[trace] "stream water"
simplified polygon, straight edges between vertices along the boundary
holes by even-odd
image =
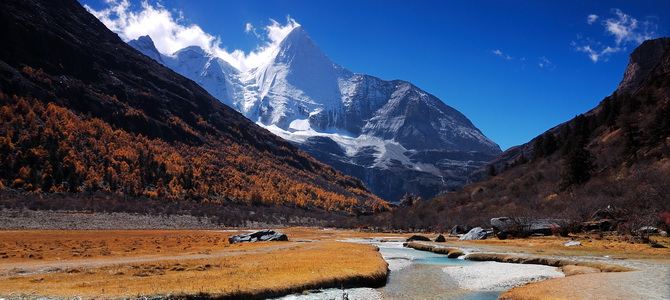
[[[496,299],[504,290],[474,291],[461,288],[456,280],[455,280],[442,270],[446,267],[457,267],[481,263],[457,259],[449,259],[444,255],[402,247],[402,243],[394,242],[354,241],[364,243],[373,244],[379,247],[380,252],[389,265],[390,274],[386,286],[379,288],[330,289],[311,292],[307,294],[285,296],[277,299],[288,300],[361,299],[448,299],[465,300],[481,300]]]

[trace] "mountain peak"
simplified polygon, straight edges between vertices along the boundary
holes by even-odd
[[[318,61],[327,63],[328,65],[332,65],[333,63],[300,25],[291,31],[280,43],[274,61],[276,63],[292,63],[294,60],[307,59],[312,63]]]
[[[644,42],[633,51],[630,55],[629,63],[625,71],[624,76],[616,92],[634,92],[646,76],[670,48],[670,38],[657,38],[659,39],[648,40]]]
[[[158,62],[164,65],[164,62],[152,39],[151,39],[149,35],[145,35],[138,38],[139,39],[129,41],[128,44],[134,48],[148,56]]]

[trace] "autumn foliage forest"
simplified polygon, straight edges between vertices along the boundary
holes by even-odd
[[[133,49],[90,14],[76,1],[42,1],[28,4],[17,0],[0,2],[0,39],[4,43],[0,50],[0,208],[102,212],[134,212],[146,214],[186,214],[215,217],[219,223],[233,226],[244,225],[244,219],[261,221],[275,215],[278,223],[286,216],[297,216],[312,220],[332,215],[336,217],[363,215],[388,209],[388,204],[369,192],[361,182],[313,159],[289,143],[271,134],[214,98],[194,82],[179,75]]]
[[[306,171],[282,170],[280,165],[271,162],[269,156],[257,155],[242,145],[211,138],[203,145],[190,145],[179,142],[170,143],[117,129],[100,119],[79,114],[53,103],[47,103],[34,99],[0,94],[0,189],[24,191],[32,194],[54,193],[113,194],[118,196],[176,201],[182,199],[206,203],[210,205],[233,204],[260,206],[280,206],[308,209],[316,208],[332,211],[345,211],[352,214],[382,210],[387,208],[381,200],[372,198],[362,204],[358,198],[367,196],[364,187],[324,166],[322,171],[339,178],[341,186],[328,183],[327,179]],[[172,126],[184,126],[186,130],[196,132],[174,116]],[[89,202],[83,209],[108,206],[102,204],[96,205]],[[34,73],[33,68],[25,67],[24,73]],[[330,185],[333,190],[326,190],[318,185]],[[128,109],[127,114],[142,113]]]

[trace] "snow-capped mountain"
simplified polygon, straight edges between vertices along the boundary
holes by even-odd
[[[406,192],[429,198],[444,190],[460,187],[466,182],[467,174],[483,165],[500,152],[499,146],[487,138],[462,114],[445,103],[408,82],[399,80],[387,81],[372,76],[354,73],[331,61],[326,55],[301,27],[295,27],[276,48],[267,62],[258,67],[245,72],[239,71],[223,60],[196,47],[188,47],[169,55],[159,54],[149,36],[128,42],[132,46],[150,57],[198,83],[214,96],[272,132],[292,142],[316,158],[364,181],[375,194],[389,201],[398,201]]]

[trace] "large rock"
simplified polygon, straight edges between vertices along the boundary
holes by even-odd
[[[519,236],[523,237],[533,235],[551,235],[556,232],[561,228],[561,224],[566,224],[568,220],[556,219],[545,219],[523,218],[518,218],[501,217],[497,218],[491,218],[491,224],[495,235],[499,238],[505,238],[508,236]]]
[[[471,226],[465,225],[455,225],[452,229],[450,233],[450,234],[454,235],[459,234],[465,234],[469,232],[472,228]]]
[[[414,235],[410,237],[406,240],[406,242],[415,241],[431,241],[431,239],[427,237],[420,235]]]
[[[445,237],[441,234],[440,234],[435,238],[435,242],[446,242],[446,241]]]
[[[488,232],[481,227],[476,227],[472,229],[468,232],[468,233],[462,236],[459,240],[480,240],[484,239],[488,236]]]
[[[637,231],[644,234],[650,234],[659,233],[659,229],[657,227],[649,226],[643,226]]]
[[[259,231],[253,233],[241,234],[236,235],[229,238],[229,242],[230,244],[250,242],[267,241],[288,241],[288,237],[284,234],[267,229]]]

